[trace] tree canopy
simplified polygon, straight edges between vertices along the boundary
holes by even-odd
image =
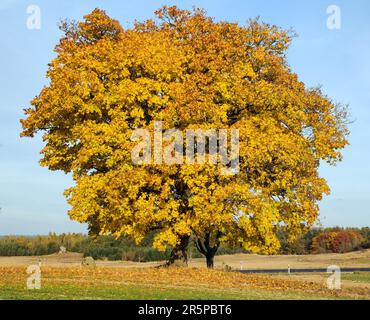
[[[154,247],[164,250],[166,246],[186,246],[189,237],[195,237],[199,250],[210,258],[223,240],[249,251],[270,254],[280,249],[276,229],[284,227],[292,239],[311,226],[318,218],[318,203],[329,190],[327,183],[317,172],[322,160],[332,165],[341,160],[341,150],[347,143],[346,110],[323,94],[319,88],[307,88],[287,64],[286,53],[295,34],[254,19],[244,25],[211,19],[200,8],[189,11],[166,6],[156,11],[156,19],[136,23],[132,28],[125,29],[98,8],[84,17],[84,21],[60,24],[64,34],[55,50],[57,55],[49,65],[47,75],[49,82],[25,111],[22,136],[33,137],[35,133],[42,132],[45,145],[40,164],[51,169],[72,173],[75,185],[64,192],[71,206],[70,217],[78,222],[87,222],[92,233],[132,236],[138,242],[155,229]],[[130,138],[135,128],[145,128],[153,132],[154,122],[161,120],[165,129],[239,129],[239,172],[234,175],[222,175],[218,164],[180,164],[167,165],[153,164],[137,165],[132,162],[131,151],[135,144]]]

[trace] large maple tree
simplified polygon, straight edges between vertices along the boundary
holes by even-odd
[[[318,218],[318,202],[329,190],[327,183],[317,172],[322,161],[334,164],[341,159],[341,150],[347,143],[346,111],[316,88],[307,88],[290,69],[285,55],[294,34],[274,26],[251,20],[244,26],[224,21],[217,22],[198,9],[191,11],[181,10],[175,7],[164,7],[156,12],[156,19],[136,23],[132,28],[125,29],[97,8],[78,23],[62,23],[64,34],[56,48],[56,58],[52,60],[47,71],[48,83],[25,111],[22,136],[32,136],[41,131],[46,145],[42,150],[41,165],[72,174],[75,184],[65,192],[71,207],[69,214],[72,219],[89,224],[90,233],[132,236],[138,243],[149,233],[155,231],[153,246],[161,250],[168,246],[174,247],[172,260],[182,256],[186,259],[186,250],[189,240],[193,237],[198,248],[207,258],[207,266],[213,267],[213,257],[222,241],[249,251],[271,254],[280,249],[276,230],[284,228],[292,239],[311,226]],[[239,173],[232,175],[222,175],[218,164],[153,164],[137,165],[132,162],[131,151],[135,144],[130,138],[135,128],[145,128],[153,132],[154,121],[162,121],[164,129],[239,129]]]

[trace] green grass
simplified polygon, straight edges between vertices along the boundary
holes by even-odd
[[[328,299],[328,297],[299,292],[300,293],[286,291],[282,292],[278,291],[271,291],[259,289],[231,290],[208,290],[202,289],[154,287],[149,286],[137,285],[107,286],[92,286],[80,287],[69,285],[58,284],[58,286],[44,286],[39,290],[28,290],[19,286],[4,286],[0,287],[0,298],[8,300],[18,299],[37,300],[70,300],[81,299],[85,300],[96,299],[106,299],[113,300],[117,299],[128,300],[132,299],[145,300],[151,300],[155,299],[164,300],[173,300],[177,299],[184,300],[191,300],[195,299],[206,300],[212,299],[216,300],[220,299],[235,300],[277,300],[286,299],[290,300],[305,299]],[[344,299],[347,297],[342,297],[339,299]]]
[[[356,272],[351,274],[349,273],[343,273],[341,276],[342,279],[344,280],[348,280],[356,282],[361,282],[370,283],[370,273],[356,273]]]
[[[2,267],[0,271],[0,299],[75,300],[106,299],[113,300],[117,299],[128,300],[171,300],[175,299],[190,300],[196,299],[205,300],[217,300],[221,299],[232,300],[281,300],[285,299],[294,300],[327,299],[370,299],[366,284],[336,292],[331,292],[325,289],[323,284],[316,283],[309,278],[299,279],[292,275],[288,277],[267,275],[245,275],[232,272],[224,272],[216,270],[177,268],[148,268],[144,269],[106,268],[83,268],[79,267],[63,268],[46,267],[42,269],[42,290],[26,290],[26,280],[28,276],[23,267]],[[347,278],[352,282],[358,281],[369,282],[370,273],[365,274],[342,274],[343,278]]]

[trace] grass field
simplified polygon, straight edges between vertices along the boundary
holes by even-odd
[[[276,255],[272,256],[249,254],[221,255],[215,257],[215,269],[222,269],[226,264],[236,270],[242,269],[283,269],[288,267],[288,265],[292,268],[326,268],[330,265],[337,265],[342,268],[347,267],[370,267],[370,250],[359,251],[342,254],[299,255]],[[71,266],[80,266],[82,259],[82,254],[76,253],[68,253],[61,255],[57,254],[46,256],[37,257],[33,256],[7,257],[0,257],[0,266],[26,266],[37,263],[41,261],[43,265],[48,266],[62,267]],[[135,267],[139,268],[150,267],[154,267],[163,264],[163,262],[150,262],[144,263],[125,261],[96,261],[97,266],[108,267]],[[205,267],[205,259],[199,258],[190,260],[189,266],[198,268]]]
[[[23,267],[1,267],[0,298],[5,299],[370,299],[369,291],[344,289],[340,292],[333,292],[326,289],[324,285],[314,281],[292,277],[264,275],[244,275],[236,272],[210,271],[205,269],[185,268],[147,268],[143,269],[131,268],[91,267],[69,267],[65,268],[51,267],[42,267],[42,288],[38,290],[27,290],[26,285],[27,275]]]
[[[227,272],[220,269],[211,271],[200,267],[200,261],[196,260],[192,261],[189,268],[156,268],[154,264],[140,264],[136,263],[99,261],[96,267],[80,267],[81,256],[74,254],[42,256],[41,290],[27,290],[26,285],[27,274],[26,266],[39,261],[39,257],[0,257],[0,299],[246,299],[370,299],[370,273],[342,274],[342,289],[338,291],[331,291],[326,288],[327,274],[285,274],[265,275],[243,274],[236,272]],[[223,256],[217,257],[217,266],[227,264],[237,266],[242,258],[252,268],[256,268],[256,263],[266,260],[265,264],[258,264],[262,268],[278,268],[289,261],[292,267],[298,267],[293,263],[299,259],[307,267],[327,266],[335,262],[339,265],[356,267],[365,265],[369,266],[368,252],[341,255],[299,256],[287,256],[265,257],[250,255]]]

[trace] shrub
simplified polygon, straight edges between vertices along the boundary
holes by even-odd
[[[343,253],[352,251],[358,249],[364,240],[360,233],[356,231],[352,230],[342,230],[338,231],[334,231],[324,232],[313,238],[312,243],[311,249],[312,253]]]

